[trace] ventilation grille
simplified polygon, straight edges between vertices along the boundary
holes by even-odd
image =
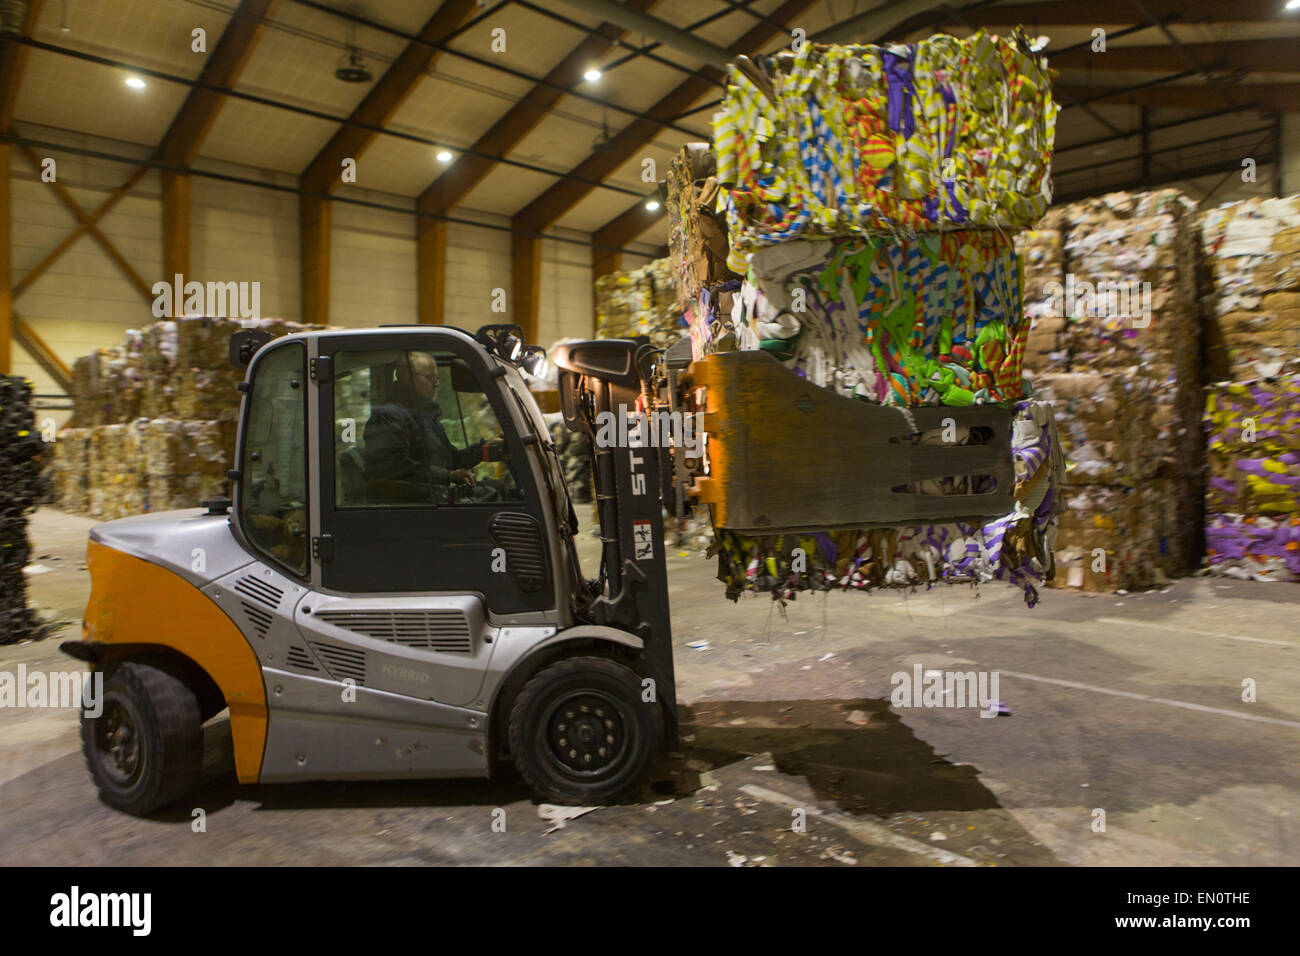
[[[316,663],[305,649],[297,646],[291,646],[287,654],[286,659],[288,666],[307,671],[314,672],[318,672],[319,668]]]
[[[337,680],[350,678],[360,685],[365,684],[365,655],[362,651],[321,642],[313,641],[311,646],[323,662],[330,675]]]
[[[273,610],[278,609],[283,591],[276,587],[251,575],[247,575],[239,580],[234,586],[235,591]]]
[[[472,641],[469,623],[463,612],[455,609],[437,609],[433,610],[325,610],[318,613],[317,618],[329,624],[374,638],[388,641],[412,648],[428,649],[448,653],[472,653]]]
[[[546,555],[539,526],[530,515],[517,513],[500,513],[491,520],[490,529],[493,539],[506,552],[506,571],[524,593],[534,593],[544,589],[548,580]]]
[[[255,607],[247,602],[241,602],[241,608],[259,636],[265,638],[272,621],[272,615],[263,608]]]

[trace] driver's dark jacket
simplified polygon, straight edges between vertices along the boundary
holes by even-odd
[[[441,423],[441,409],[437,403],[425,402],[413,408],[397,403],[387,403],[375,407],[364,429],[364,476],[372,495],[391,501],[414,503],[446,500],[452,470],[472,467],[482,459],[481,445],[477,444],[460,450],[453,445]]]

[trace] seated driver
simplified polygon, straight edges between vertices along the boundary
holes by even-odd
[[[364,429],[364,471],[367,487],[386,501],[401,503],[442,503],[449,500],[452,483],[472,488],[475,480],[469,469],[484,460],[483,441],[460,450],[450,440],[441,422],[441,409],[435,400],[439,382],[439,369],[435,356],[426,352],[412,352],[399,359],[396,368],[396,382],[388,402],[375,407]]]

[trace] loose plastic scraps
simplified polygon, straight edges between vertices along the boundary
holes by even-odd
[[[797,590],[869,590],[882,587],[909,588],[944,583],[981,583],[1005,580],[1024,590],[1026,603],[1031,607],[1038,601],[1038,585],[1052,573],[1056,519],[1062,505],[1055,477],[1064,471],[1049,404],[1029,401],[1019,403],[1011,447],[1016,465],[1015,510],[983,524],[956,522],[933,525],[750,537],[718,528],[712,551],[719,559],[719,579],[727,585],[727,596],[735,601],[743,590],[771,593],[774,599],[793,599]]]
[[[1050,201],[1050,166],[1057,108],[1051,95],[1049,70],[1040,45],[1018,29],[1006,38],[980,32],[964,40],[942,34],[914,44],[828,46],[806,43],[796,52],[750,60],[742,56],[729,65],[726,95],[713,121],[721,207],[727,212],[733,248],[742,252],[798,237],[855,235],[873,231],[925,232],[956,228],[1025,228],[1042,216]]]
[[[997,233],[970,230],[892,240],[873,237],[784,243],[759,249],[751,259],[747,280],[733,301],[732,321],[721,324],[741,348],[763,348],[808,381],[847,396],[893,406],[943,405],[958,406],[1015,401],[1021,397],[1021,364],[1028,323],[1022,313],[1019,264],[1010,240]],[[695,340],[703,353],[720,346],[715,324],[696,323]]]

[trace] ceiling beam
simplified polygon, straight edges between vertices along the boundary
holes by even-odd
[[[540,232],[554,222],[592,191],[592,187],[574,180],[564,180],[553,185],[512,217],[512,228],[527,232]],[[608,150],[593,154],[569,172],[586,179],[603,179],[634,156],[656,133],[658,126],[649,120],[635,120],[613,137]],[[710,67],[677,86],[646,111],[649,117],[669,117],[679,114],[716,86],[721,71]],[[728,56],[751,53],[776,35],[775,29],[765,23],[758,23],[727,49]],[[788,23],[806,11],[816,0],[788,0],[771,15],[774,19]]]
[[[1053,87],[1054,96],[1066,107],[1074,103],[1104,101],[1170,108],[1203,109],[1212,93],[1224,93],[1238,109],[1254,108],[1268,112],[1300,112],[1300,83],[1261,83],[1219,84],[1212,87],[1206,84],[1154,86],[1142,89],[1120,86],[1058,84]]]
[[[172,165],[189,166],[194,159],[226,99],[217,89],[233,87],[249,58],[264,28],[264,20],[273,14],[280,0],[241,0],[204,65],[197,81],[205,85],[192,87],[158,148],[159,158]]]
[[[301,321],[310,324],[329,324],[332,210],[326,197],[341,183],[342,162],[347,159],[357,161],[425,75],[441,52],[436,45],[450,38],[474,10],[476,0],[445,0],[352,112],[348,124],[341,126],[298,178],[303,193],[299,202]],[[417,242],[417,274],[422,261],[436,270],[436,263],[429,263]]]
[[[1072,0],[1044,0],[1046,1],[999,4],[983,4],[973,8],[961,8],[959,18],[955,13],[929,21],[935,24],[978,27],[1008,27],[1022,24],[1028,32],[1044,26],[1097,26],[1140,22],[1143,18],[1129,0],[1089,0],[1085,4]],[[1169,18],[1172,22],[1247,23],[1284,21],[1282,0],[1151,0],[1146,7],[1156,19]],[[919,22],[915,30],[926,25]]]
[[[731,56],[728,51],[689,32],[645,13],[617,0],[561,0],[566,4],[607,21],[655,40],[668,47],[700,61],[704,65],[723,66]]]
[[[504,157],[547,116],[564,95],[559,88],[577,83],[595,60],[608,51],[627,31],[611,22],[602,22],[593,33],[576,46],[538,83],[476,140],[471,148],[473,155],[460,154],[454,164],[435,179],[420,195],[416,202],[423,212],[444,213],[459,204],[499,163],[493,156]],[[660,0],[629,0],[628,9],[645,10],[652,8]]]
[[[534,237],[554,222],[592,191],[592,187],[573,180],[564,180],[553,185],[512,217],[512,279],[515,322],[525,330],[525,341],[535,341],[539,322],[539,291],[540,245]],[[714,88],[723,73],[710,65],[677,86],[646,111],[647,118],[635,120],[612,138],[606,151],[595,152],[570,172],[588,179],[602,180],[634,156],[655,134],[659,127],[652,119],[677,115]],[[726,58],[752,52],[778,34],[778,30],[767,23],[758,23],[725,50]],[[777,22],[788,23],[806,11],[816,0],[787,0],[771,15]],[[618,260],[606,255],[599,264],[605,268]]]
[[[29,48],[18,42],[9,34],[0,34],[0,132],[10,132],[22,76]],[[30,0],[18,36],[30,37],[33,33],[42,8],[42,0]]]
[[[1288,37],[1183,44],[1183,48],[1207,71],[1242,70],[1275,73],[1300,72],[1300,39]],[[1054,55],[1050,47],[1045,51],[1051,67],[1058,69],[1086,68],[1091,70],[1162,71],[1174,72],[1187,68],[1180,51],[1168,44],[1109,46],[1104,53],[1095,53],[1087,46]]]
[[[329,193],[339,184],[342,161],[347,158],[358,159],[378,134],[371,127],[382,127],[403,103],[440,53],[435,44],[441,43],[467,18],[474,8],[476,0],[445,0],[420,31],[374,85],[349,117],[365,126],[346,125],[335,134],[303,171],[300,178],[304,189]]]
[[[936,22],[945,14],[953,22],[966,23],[966,4],[961,3],[946,5],[935,0],[889,0],[849,19],[833,25],[813,35],[815,42],[829,43],[877,42],[889,34],[906,29],[911,21],[920,18]]]
[[[193,86],[157,148],[157,157],[168,165],[186,167],[193,162],[227,98],[220,90],[233,88],[263,31],[265,20],[273,14],[279,0],[241,0],[207,59],[198,79],[202,86]],[[161,173],[162,253],[162,274],[168,282],[175,275],[188,275],[190,268],[191,197],[190,180],[187,175],[165,171]]]

